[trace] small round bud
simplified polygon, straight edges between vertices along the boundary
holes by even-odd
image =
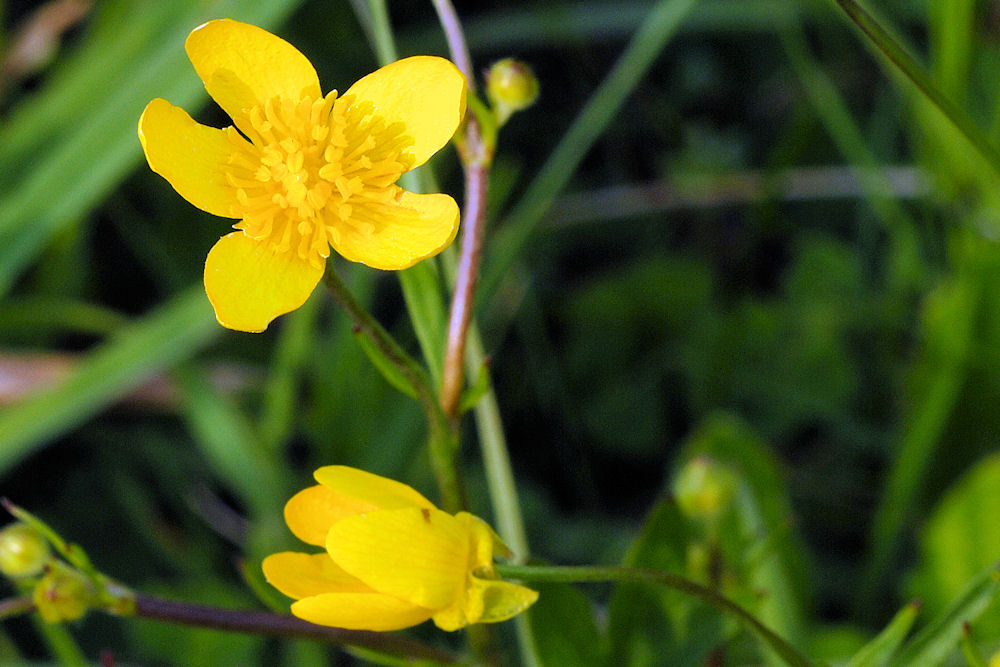
[[[494,63],[486,73],[486,83],[487,93],[496,114],[498,126],[502,126],[513,113],[529,107],[535,102],[539,93],[539,84],[530,68],[522,62],[509,58]]]
[[[51,554],[48,542],[41,533],[33,527],[24,523],[13,523],[0,530],[0,573],[12,579],[16,579],[34,576],[40,573],[45,565],[50,559]]]
[[[731,505],[736,489],[736,480],[732,472],[726,467],[704,456],[700,456],[686,463],[675,478],[673,488],[674,496],[681,511],[691,518],[702,520],[711,520],[723,513]]]
[[[56,623],[76,620],[82,617],[94,601],[95,595],[92,583],[84,574],[58,561],[53,561],[48,571],[34,588],[32,597],[38,612],[47,623]]]

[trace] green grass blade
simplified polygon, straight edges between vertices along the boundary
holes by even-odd
[[[920,603],[912,602],[899,611],[896,615],[884,629],[849,660],[845,667],[877,667],[890,664],[890,660],[901,645],[915,622],[920,609]]]
[[[893,664],[904,665],[935,665],[942,664],[947,656],[956,648],[960,641],[966,624],[974,623],[977,617],[996,601],[1000,588],[1000,574],[994,566],[985,571],[970,584],[966,591],[946,612],[917,634],[894,659]]]
[[[201,285],[179,295],[152,313],[129,325],[84,358],[66,381],[53,389],[26,399],[0,411],[0,474],[48,441],[84,422],[107,405],[159,371],[193,355],[221,332]]]

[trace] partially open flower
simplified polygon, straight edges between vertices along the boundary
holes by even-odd
[[[222,326],[245,331],[263,331],[274,317],[301,307],[321,278],[331,247],[344,257],[379,269],[402,270],[445,249],[456,236],[459,218],[458,204],[446,194],[414,194],[394,185],[402,174],[424,163],[451,139],[465,113],[466,79],[451,62],[439,57],[417,56],[394,62],[359,80],[340,98],[335,90],[323,96],[314,66],[294,46],[260,28],[231,20],[215,20],[196,28],[186,40],[187,54],[211,96],[230,115],[235,126],[220,130],[198,124],[184,110],[158,98],[148,104],[139,121],[138,133],[149,165],[193,205],[218,216],[237,219],[236,230],[219,240],[208,255],[204,275],[206,290]]]
[[[297,601],[290,606],[293,614],[310,622],[335,627],[381,631],[401,629],[432,619],[441,629],[456,630],[469,624],[504,621],[523,611],[538,599],[536,591],[498,579],[493,566],[494,550],[503,556],[509,552],[494,532],[483,520],[463,511],[454,516],[440,510],[409,486],[350,467],[328,466],[314,472],[319,485],[300,491],[286,504],[285,519],[294,534],[307,543],[325,547],[326,553],[310,554],[284,551],[265,558],[262,566],[269,583]]]

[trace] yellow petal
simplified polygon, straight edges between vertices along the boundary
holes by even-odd
[[[246,116],[250,109],[276,96],[296,102],[306,95],[315,100],[322,95],[316,71],[307,58],[288,42],[258,27],[228,19],[209,21],[192,31],[184,44],[189,57],[212,98],[232,117],[240,129],[246,131]]]
[[[326,466],[315,470],[314,477],[319,483],[337,494],[369,506],[351,514],[358,513],[372,509],[398,509],[408,507],[416,507],[435,508],[433,504],[411,487],[400,482],[358,469],[345,466]]]
[[[220,239],[211,250],[206,261],[204,278],[207,294],[214,308],[219,323],[228,328],[251,332],[262,332],[274,318],[297,308],[305,302],[322,276],[323,269],[315,267],[293,252],[275,253],[269,243],[256,241],[241,232],[234,232]]]
[[[139,120],[138,135],[151,169],[166,179],[181,196],[200,209],[222,217],[240,217],[233,212],[237,202],[235,188],[229,185],[225,175],[229,158],[235,150],[232,141],[246,142],[231,128],[221,130],[204,126],[196,122],[182,109],[158,97],[148,104]]]
[[[453,516],[436,509],[410,507],[396,510],[382,510],[350,517],[334,523],[327,537],[327,551],[336,563],[346,571],[378,591],[432,610],[441,610],[461,599],[469,571],[468,567],[470,540],[467,526]]]
[[[433,619],[436,625],[445,631],[454,631],[472,623],[489,623],[507,620],[531,606],[538,598],[537,592],[519,585],[500,580],[482,579],[473,577],[466,595],[461,603],[434,614]]]
[[[328,593],[303,599],[292,604],[291,610],[294,615],[304,620],[320,625],[358,630],[391,631],[413,626],[425,621],[432,615],[431,611],[387,595],[375,593],[371,594],[357,593]]]
[[[266,557],[262,564],[264,575],[270,584],[289,597],[296,599],[327,593],[375,593],[372,589],[337,566],[326,553],[312,554],[293,552],[281,552]]]
[[[432,56],[414,56],[387,65],[359,80],[345,93],[344,97],[353,96],[352,104],[373,103],[376,113],[382,116],[388,124],[402,122],[406,128],[405,132],[416,142],[408,151],[415,161],[415,166],[422,164],[449,141],[460,124],[466,110],[466,81],[464,75],[448,60]]]
[[[399,190],[395,205],[374,204],[358,205],[354,215],[355,219],[369,221],[374,228],[366,235],[358,226],[338,227],[339,234],[332,243],[335,250],[345,258],[382,270],[402,270],[438,253],[452,243],[457,233],[459,222],[459,209],[454,199],[444,194],[416,194]]]
[[[323,485],[316,485],[302,490],[292,497],[285,505],[284,514],[285,521],[294,535],[304,542],[318,546],[324,546],[328,530],[336,521],[351,515],[378,509],[375,505],[333,491]]]

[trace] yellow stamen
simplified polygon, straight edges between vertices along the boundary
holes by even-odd
[[[304,98],[297,103],[275,98],[249,110],[247,135],[254,144],[249,149],[235,142],[226,181],[236,189],[243,222],[235,226],[253,238],[269,242],[275,252],[293,251],[316,267],[329,255],[329,243],[338,243],[345,232],[369,238],[375,234],[379,219],[363,212],[367,207],[389,201],[395,194],[394,181],[413,164],[404,151],[414,144],[401,123],[387,125],[370,104],[356,105],[333,92],[319,99]]]

